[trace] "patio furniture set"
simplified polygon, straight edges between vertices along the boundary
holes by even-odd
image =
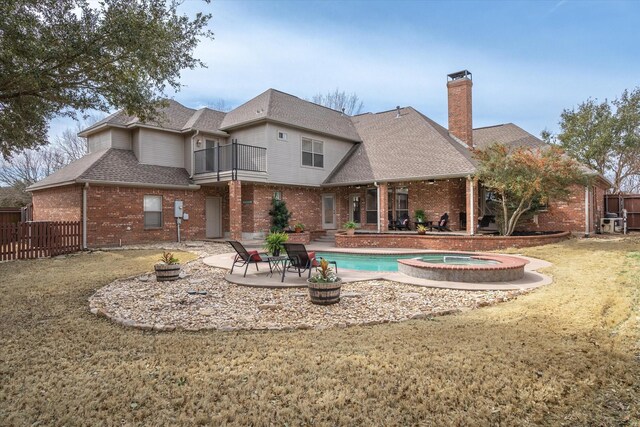
[[[302,277],[302,273],[307,272],[308,279],[310,278],[312,269],[320,266],[320,260],[316,259],[315,252],[308,252],[304,244],[292,243],[283,243],[287,256],[268,256],[259,254],[257,250],[248,251],[239,241],[228,241],[236,252],[231,270],[231,275],[236,266],[245,268],[244,275],[245,278],[249,267],[253,263],[258,271],[258,263],[268,263],[269,267],[269,273],[272,277],[275,271],[281,275],[281,282],[284,282],[287,271],[293,271],[298,273],[299,277]],[[336,273],[338,273],[337,262],[326,260],[329,264],[334,266]]]
[[[436,223],[433,221],[414,221],[414,229],[417,229],[418,226],[422,226],[427,227],[431,231],[435,230],[440,231],[451,231],[448,227],[449,217],[448,213],[444,213]],[[397,230],[399,231],[404,230],[411,231],[411,221],[407,216],[401,220],[399,219],[393,220],[390,216],[389,221],[389,230]]]

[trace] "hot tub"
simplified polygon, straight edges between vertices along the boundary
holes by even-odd
[[[469,253],[448,253],[431,253],[408,259],[398,259],[398,271],[407,275],[414,277],[431,280],[474,283],[489,282],[510,282],[524,278],[524,267],[529,260],[513,256]]]

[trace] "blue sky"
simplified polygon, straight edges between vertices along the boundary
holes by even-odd
[[[215,0],[209,4],[192,0],[182,6],[189,15],[199,10],[212,13],[211,29],[215,32],[215,40],[206,40],[197,48],[196,55],[207,63],[209,68],[183,72],[181,80],[185,87],[171,97],[190,107],[200,107],[220,98],[235,107],[269,88],[274,88],[305,98],[337,88],[357,93],[364,102],[366,111],[382,111],[409,104],[446,127],[447,117],[446,74],[468,68],[473,74],[473,101],[474,127],[513,122],[537,136],[545,128],[556,130],[560,113],[591,97],[600,99],[617,97],[625,88],[640,86],[640,1],[450,1],[235,1]],[[69,121],[55,120],[50,132],[53,136],[69,125]]]

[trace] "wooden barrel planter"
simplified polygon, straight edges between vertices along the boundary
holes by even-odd
[[[179,275],[181,270],[180,264],[155,264],[155,270],[157,281],[170,281],[179,279]]]
[[[329,305],[337,303],[340,301],[341,280],[335,282],[323,283],[318,283],[308,280],[308,285],[309,295],[312,303],[322,305]]]

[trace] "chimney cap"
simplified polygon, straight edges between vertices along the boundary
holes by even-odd
[[[448,81],[452,81],[462,79],[467,79],[472,80],[472,75],[470,71],[466,70],[462,70],[462,71],[455,72],[447,75],[448,79]]]

